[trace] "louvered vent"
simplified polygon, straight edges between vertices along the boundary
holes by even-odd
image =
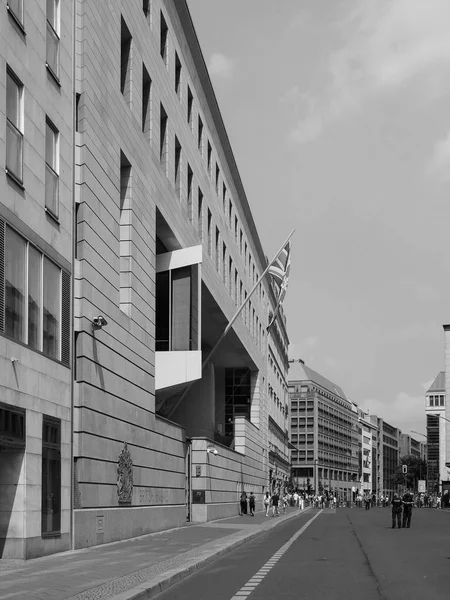
[[[67,366],[70,366],[70,356],[71,334],[71,315],[70,313],[71,297],[70,289],[71,285],[71,278],[70,274],[63,270],[62,273],[62,295],[61,299],[62,303],[61,308],[61,362]]]
[[[4,332],[5,310],[5,222],[0,218],[0,332]]]

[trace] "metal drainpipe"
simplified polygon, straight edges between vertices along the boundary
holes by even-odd
[[[74,325],[75,321],[74,314],[75,261],[76,251],[76,236],[75,183],[76,129],[76,87],[75,83],[76,67],[76,0],[72,0],[72,36],[73,34],[72,47],[72,111],[72,263],[71,286],[71,382],[71,413],[70,417],[71,423],[71,470],[70,517],[70,546],[73,550],[75,543],[74,526],[74,421],[74,380],[76,359]]]

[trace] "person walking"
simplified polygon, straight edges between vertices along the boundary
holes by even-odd
[[[249,504],[250,516],[254,516],[255,508],[255,495],[254,497],[252,490],[250,493],[249,500]]]
[[[276,489],[273,495],[272,494],[271,501],[273,510],[272,517],[279,516],[279,512],[278,508],[279,502],[279,495]]]
[[[245,492],[246,491],[243,491],[240,497],[240,515],[242,516],[247,514],[247,496]]]
[[[392,502],[392,528],[395,528],[397,521],[398,528],[402,527],[401,523],[402,509],[402,500],[396,492]]]
[[[414,499],[412,494],[409,488],[404,495],[402,499],[403,507],[403,519],[402,526],[405,527],[410,528],[411,522],[412,511]]]
[[[367,493],[364,497],[365,510],[369,510],[370,508],[370,497]]]
[[[266,517],[270,516],[269,515],[270,504],[271,500],[270,495],[268,491],[266,491],[265,494],[264,501],[264,505],[266,513]]]

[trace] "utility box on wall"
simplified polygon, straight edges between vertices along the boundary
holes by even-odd
[[[192,503],[195,504],[205,504],[205,490],[193,490],[192,493]]]

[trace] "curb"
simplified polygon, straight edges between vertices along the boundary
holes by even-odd
[[[307,507],[302,511],[294,512],[288,515],[282,515],[283,518],[272,523],[265,525],[259,530],[249,533],[244,537],[234,541],[225,547],[205,557],[197,557],[189,559],[185,565],[171,569],[147,582],[140,587],[135,587],[131,589],[113,596],[111,600],[150,600],[185,578],[207,566],[210,563],[242,545],[284,522],[310,511],[311,507]]]

